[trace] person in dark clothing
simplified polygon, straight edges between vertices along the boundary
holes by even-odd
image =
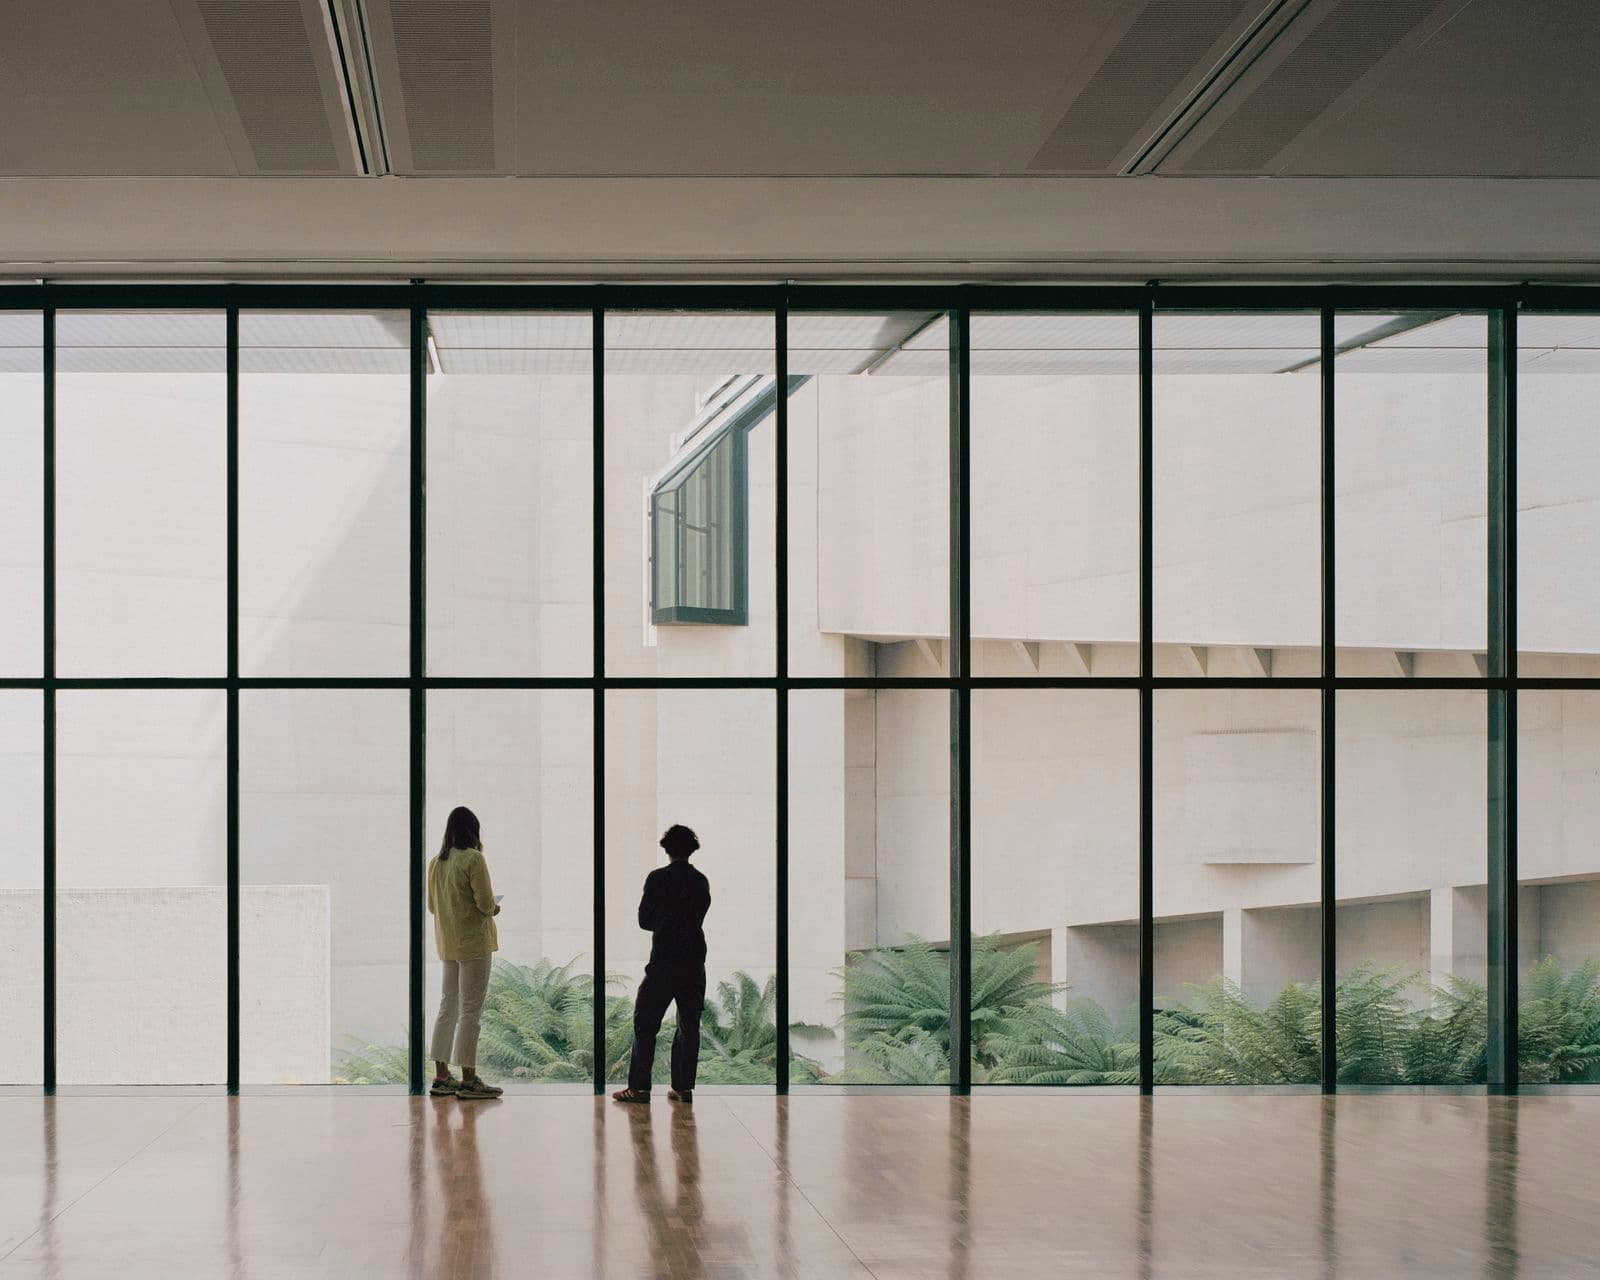
[[[639,927],[652,933],[651,955],[635,1001],[634,1032],[628,1087],[613,1094],[615,1101],[648,1103],[656,1041],[668,1004],[676,1004],[677,1026],[671,1048],[671,1101],[691,1102],[698,1061],[700,1025],[706,990],[705,961],[707,950],[702,924],[712,902],[708,879],[687,861],[700,846],[694,831],[674,824],[659,841],[669,858],[669,864],[651,872],[646,879],[638,914]]]

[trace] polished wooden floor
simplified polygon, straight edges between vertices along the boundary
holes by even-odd
[[[1600,1277],[1600,1097],[1306,1096],[1196,1094],[1175,1096],[985,1095],[962,1101],[936,1095],[700,1096],[691,1109],[658,1100],[646,1111],[582,1097],[522,1096],[490,1104],[352,1094],[223,1098],[153,1094],[110,1097],[0,1097],[0,1280],[16,1277],[916,1277]]]

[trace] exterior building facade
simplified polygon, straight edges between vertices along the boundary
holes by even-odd
[[[479,813],[502,912],[502,960],[595,969],[594,895],[604,901],[604,970],[630,992],[649,951],[632,911],[662,828],[680,821],[698,830],[715,901],[707,923],[712,984],[776,973],[778,699],[787,722],[787,993],[794,1048],[832,1075],[848,1069],[841,974],[865,955],[951,936],[951,694],[914,681],[951,673],[951,338],[943,314],[861,313],[790,317],[785,406],[787,673],[813,682],[775,695],[778,438],[771,314],[609,313],[605,318],[603,511],[594,512],[591,316],[433,314],[426,398],[426,674],[458,682],[426,691],[425,828],[431,841],[456,803]],[[283,682],[239,692],[240,1072],[247,1084],[345,1079],[349,1053],[406,1043],[411,711],[402,678],[410,660],[410,346],[405,313],[245,313],[239,319],[239,673]],[[1152,326],[1153,674],[1187,679],[1153,692],[1153,998],[1162,1007],[1222,978],[1258,1006],[1320,975],[1322,876],[1322,666],[1322,385],[1317,314],[1156,314]],[[1057,1008],[1085,998],[1120,1017],[1140,996],[1140,357],[1137,315],[974,315],[969,407],[971,675],[1006,679],[971,692],[971,924],[1003,948],[1029,945]],[[1417,1008],[1454,979],[1487,980],[1488,836],[1491,332],[1483,313],[1338,315],[1334,670],[1368,683],[1336,692],[1337,971],[1394,973]],[[221,688],[56,691],[56,1044],[63,1083],[224,1079],[226,918],[227,708]],[[60,313],[55,328],[55,671],[59,677],[215,678],[227,672],[226,344],[221,313]],[[1583,318],[1526,318],[1520,334],[1518,670],[1577,682],[1600,675],[1600,454],[1591,425],[1600,370]],[[1600,959],[1600,694],[1575,685],[1520,693],[1518,964]],[[39,670],[43,365],[37,315],[15,314],[0,389],[6,457],[6,675]],[[6,1021],[36,1027],[42,1014],[41,693],[2,691]],[[25,1036],[0,1046],[0,1080],[36,1080],[40,1043]],[[603,582],[605,674],[631,683],[591,694],[595,582]],[[700,456],[725,467],[698,497],[683,482]],[[501,677],[571,679],[571,687],[493,687]],[[706,443],[737,431],[738,466]],[[590,853],[604,816],[603,887]],[[695,590],[718,608],[693,618]]]

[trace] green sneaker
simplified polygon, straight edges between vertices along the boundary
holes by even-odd
[[[438,1097],[457,1096],[462,1082],[453,1077],[436,1078],[432,1082],[429,1091],[430,1096]]]
[[[456,1095],[459,1099],[466,1100],[493,1099],[502,1096],[504,1090],[500,1087],[488,1084],[475,1075],[463,1079],[456,1091]]]

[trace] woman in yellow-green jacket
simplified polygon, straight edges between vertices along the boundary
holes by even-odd
[[[448,817],[441,850],[429,864],[427,879],[427,906],[434,919],[436,946],[443,965],[443,992],[429,1050],[437,1068],[430,1094],[475,1099],[499,1097],[504,1090],[484,1082],[475,1071],[480,1020],[494,952],[499,948],[494,917],[499,913],[483,852],[478,818],[466,807],[456,807]],[[463,1072],[459,1081],[450,1074],[449,1063],[456,1062]]]

